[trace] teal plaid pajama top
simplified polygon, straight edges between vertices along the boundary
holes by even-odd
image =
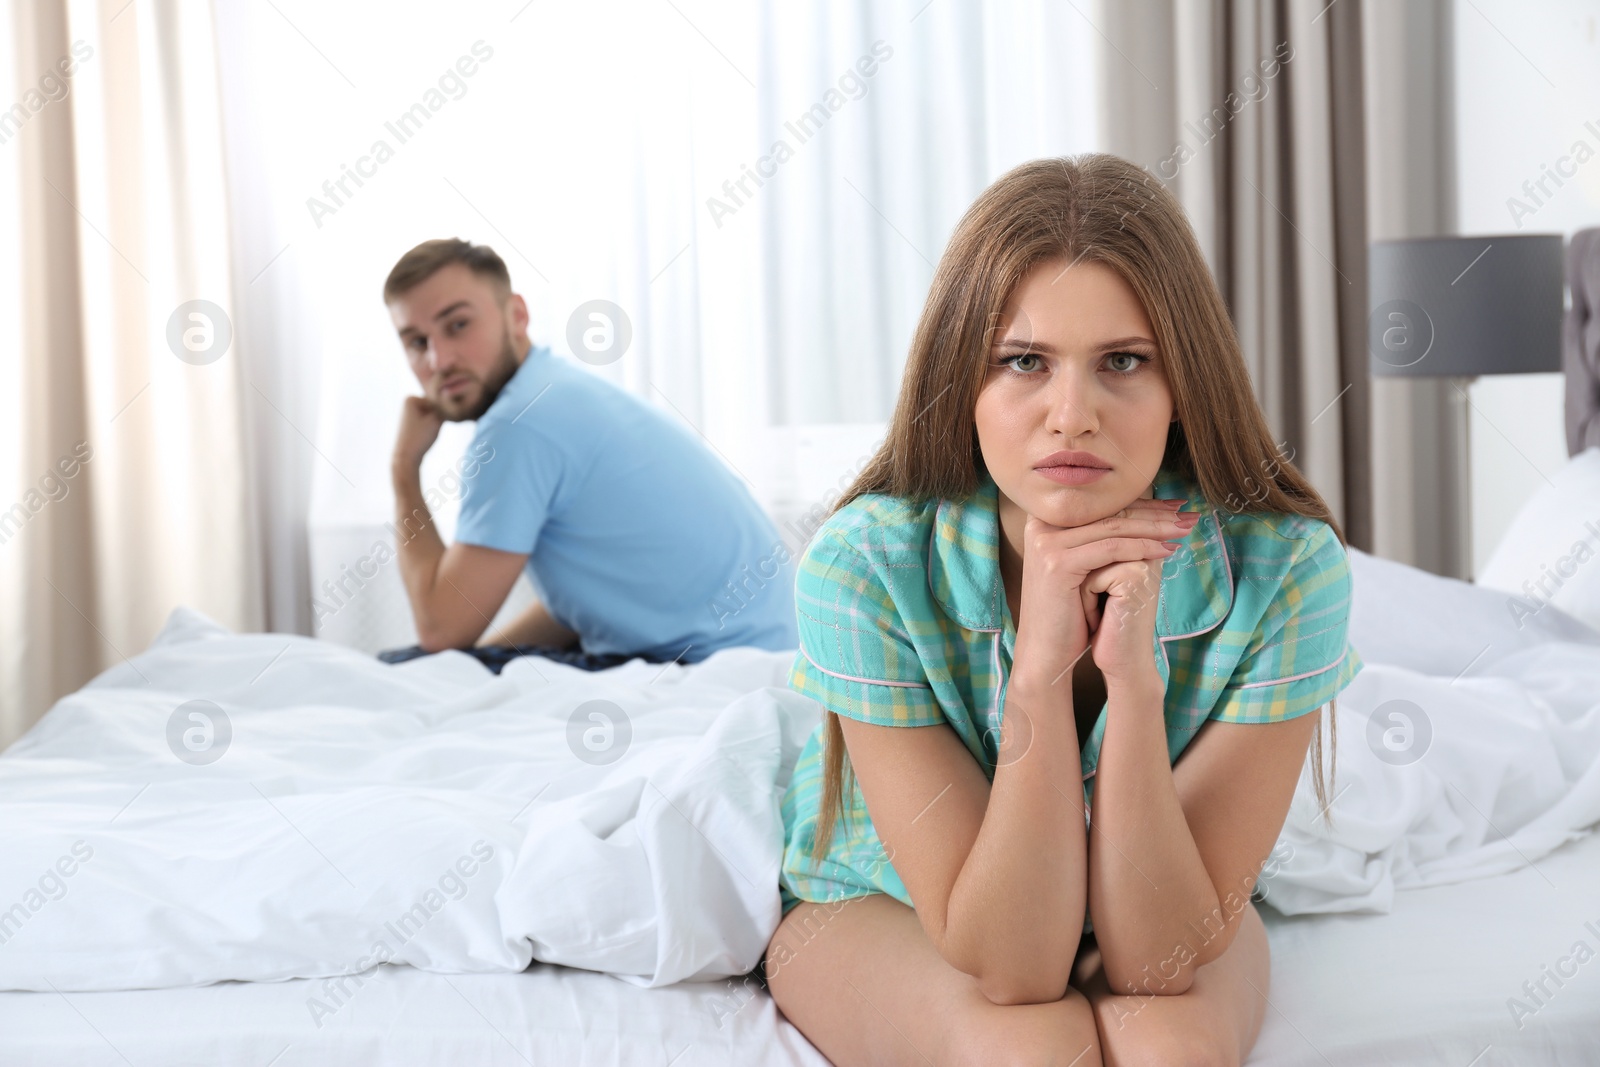
[[[796,584],[799,648],[789,684],[835,713],[868,723],[909,727],[948,724],[992,780],[1015,635],[999,569],[997,487],[988,476],[967,500],[912,501],[882,494],[862,495],[834,513],[813,537],[799,564]],[[1154,497],[1188,499],[1201,518],[1164,564],[1152,651],[1165,687],[1164,710],[1170,760],[1174,761],[1208,718],[1240,723],[1278,722],[1318,710],[1348,684],[1365,664],[1346,636],[1352,585],[1347,553],[1326,522],[1294,514],[1217,511],[1193,480],[1164,467],[1154,480]],[[819,725],[802,751],[782,804],[786,841],[779,882],[785,912],[801,900],[827,902],[881,893],[912,904],[871,823],[857,785],[824,859],[810,858],[821,798],[823,730]],[[1092,818],[1093,779],[1106,723],[1104,706],[1081,754],[1086,817]]]

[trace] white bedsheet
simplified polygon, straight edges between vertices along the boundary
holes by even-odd
[[[1397,888],[1437,885],[1516,870],[1536,861],[1600,821],[1600,634],[1552,607],[1519,624],[1502,594],[1352,550],[1354,597],[1350,639],[1368,665],[1338,697],[1336,776],[1330,787],[1332,828],[1319,817],[1308,764],[1279,842],[1277,868],[1265,871],[1260,881],[1271,903],[1284,914],[1389,910]]]
[[[338,1015],[316,1024],[306,1002],[327,996],[315,978],[275,983],[224,983],[205,987],[89,993],[0,993],[0,1062],[9,1067],[224,1065],[231,1067],[580,1067],[828,1067],[828,1062],[780,1013],[761,988],[739,982],[700,982],[645,989],[593,972],[537,964],[521,974],[445,975],[404,967],[381,966]]]
[[[1388,914],[1309,915],[1286,918],[1262,908],[1272,952],[1268,1011],[1247,1067],[1588,1067],[1600,1062],[1600,885],[1600,835],[1591,832],[1513,873],[1397,892]]]
[[[443,972],[522,971],[532,959],[612,972],[650,985],[744,973],[754,967],[778,918],[779,800],[798,749],[817,720],[816,705],[782,688],[791,654],[731,649],[691,668],[633,663],[598,676],[546,661],[516,660],[497,678],[464,654],[446,654],[395,667],[315,640],[279,635],[232,635],[192,612],[178,611],[152,648],[58,703],[0,762],[0,989],[105,990],[350,974],[392,961]],[[233,734],[221,757],[203,766],[180,760],[168,743],[169,720],[180,704],[211,700],[227,714]],[[599,765],[587,744],[604,745],[606,726],[579,706],[607,700],[615,762]]]

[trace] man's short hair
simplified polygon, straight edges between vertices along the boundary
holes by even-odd
[[[458,238],[425,240],[408,251],[398,260],[385,281],[383,293],[386,304],[422,283],[445,266],[456,263],[464,265],[474,273],[492,281],[503,299],[511,290],[510,276],[504,261],[488,245],[476,245]]]

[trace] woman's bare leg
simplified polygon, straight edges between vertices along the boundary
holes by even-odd
[[[1101,1067],[1095,1016],[1084,993],[1068,988],[1065,998],[1049,1004],[1002,1006],[992,1003],[980,992],[974,979],[950,966],[934,949],[911,908],[880,894],[832,904],[800,903],[784,918],[769,945],[766,962],[769,989],[784,1015],[838,1067],[868,1064],[944,1065],[949,1064],[1057,1064],[1067,1067]]]
[[[1270,953],[1265,928],[1253,903],[1240,918],[1240,928],[1224,954],[1197,969],[1191,988],[1178,995],[1129,996],[1112,993],[1105,978],[1098,948],[1092,947],[1080,953],[1074,967],[1072,984],[1086,995],[1095,1013],[1106,1067],[1125,1067],[1155,1063],[1240,1065],[1249,1054],[1263,1024],[1270,978]]]

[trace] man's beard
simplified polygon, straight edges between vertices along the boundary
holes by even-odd
[[[440,394],[434,398],[435,406],[445,421],[476,421],[490,408],[504,387],[520,367],[508,330],[504,339],[500,356],[482,383],[478,398],[468,406],[458,406]]]

